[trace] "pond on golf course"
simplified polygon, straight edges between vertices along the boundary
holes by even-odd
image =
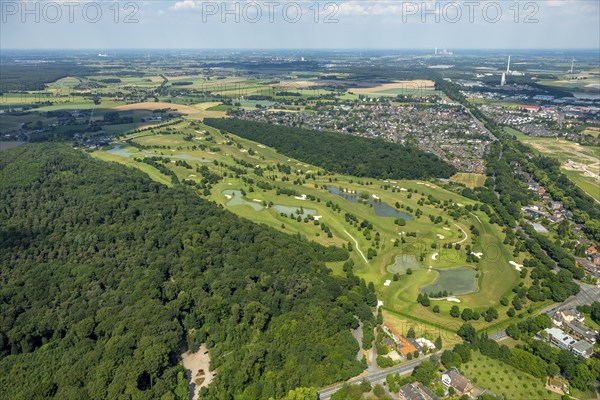
[[[415,255],[399,255],[395,257],[395,262],[392,264],[387,266],[387,272],[394,274],[405,274],[409,268],[412,270],[424,269],[426,268],[416,261]]]
[[[251,207],[256,211],[262,211],[265,207],[261,202],[253,201],[249,201],[244,198],[240,190],[229,190],[222,190],[222,194],[226,196],[229,200],[226,204],[226,206],[230,207],[242,205],[247,205]],[[309,208],[280,205],[274,205],[270,208],[278,214],[282,213],[289,217],[290,214],[299,215],[303,218],[310,216],[314,216],[317,214],[317,210]]]
[[[468,267],[461,267],[457,268],[444,270],[436,270],[439,274],[435,282],[427,286],[420,289],[420,292],[425,293],[436,293],[446,291],[454,295],[460,295],[474,292],[478,290],[477,273],[475,269]]]
[[[402,212],[398,211],[393,207],[384,202],[377,201],[374,197],[368,197],[367,203],[373,206],[374,211],[377,216],[398,218],[402,218],[406,220],[412,220],[414,219],[412,215]],[[327,190],[331,193],[338,196],[342,197],[347,200],[351,202],[357,203],[361,200],[358,194],[348,193],[344,192],[338,188],[334,186],[326,186]]]
[[[261,211],[264,207],[261,203],[245,200],[240,190],[227,190],[222,190],[222,194],[226,196],[229,200],[226,204],[226,206],[230,207],[243,205],[247,205],[251,207],[256,211]]]
[[[454,295],[460,295],[474,292],[478,290],[477,278],[477,274],[476,270],[470,267],[461,267],[450,269],[431,269],[438,273],[438,276],[433,283],[419,289],[421,293],[436,293],[445,291],[450,292]],[[413,255],[399,255],[395,257],[395,262],[387,266],[388,273],[405,275],[409,268],[414,271],[428,269],[420,264]]]
[[[274,205],[270,208],[280,214],[282,213],[289,217],[289,214],[299,215],[303,218],[310,216],[314,216],[317,214],[317,210],[308,208],[279,205]]]

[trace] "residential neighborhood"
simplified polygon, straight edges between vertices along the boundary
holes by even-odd
[[[318,130],[324,130],[387,140],[393,142],[414,144],[421,149],[435,154],[456,167],[460,171],[478,173],[484,172],[483,157],[489,150],[489,144],[495,139],[475,119],[465,108],[455,104],[444,104],[441,100],[434,104],[405,103],[401,105],[383,98],[374,100],[364,99],[346,104],[332,105],[317,105],[308,112],[289,112],[265,110],[237,110],[231,114],[238,118]]]

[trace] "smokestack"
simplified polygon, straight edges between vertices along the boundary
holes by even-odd
[[[574,61],[575,61],[573,57],[570,71],[570,74],[573,74],[574,66]]]
[[[506,73],[509,74],[510,74],[510,68],[511,56],[509,55],[507,68]]]

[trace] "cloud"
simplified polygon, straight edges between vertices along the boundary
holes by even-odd
[[[347,1],[340,4],[339,7],[339,15],[344,16],[379,16],[402,15],[402,5],[388,2],[369,2]]]
[[[179,1],[178,1],[172,6],[170,8],[177,11],[180,10],[197,10],[201,9],[201,5],[202,1],[200,0],[181,0]]]

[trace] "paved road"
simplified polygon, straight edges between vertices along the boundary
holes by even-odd
[[[360,375],[345,382],[351,384],[359,383],[365,378],[373,384],[385,381],[387,375],[391,373],[396,374],[396,373],[405,374],[412,372],[421,362],[429,358],[431,355],[386,369],[381,369],[377,368],[375,360],[376,355],[374,349],[369,354],[372,359],[372,364],[369,369]],[[542,310],[542,313],[551,314],[556,311],[560,310],[573,308],[579,305],[590,304],[596,301],[600,301],[600,290],[597,286],[584,284],[580,283],[581,290],[576,296],[572,296],[563,303],[551,305]],[[318,392],[320,400],[329,400],[333,394],[341,388],[344,383],[340,383],[323,389]],[[507,336],[506,331],[502,330],[489,334],[490,339],[500,341]]]
[[[506,337],[507,337],[507,332],[504,330],[500,331],[498,331],[494,333],[488,335],[489,338],[496,341],[499,341]]]
[[[359,383],[364,379],[366,379],[373,384],[379,383],[384,381],[389,373],[397,374],[395,373],[404,374],[409,373],[413,371],[415,367],[419,365],[423,361],[429,358],[432,355],[429,355],[424,357],[390,368],[380,370],[376,372],[367,372],[346,382],[346,383],[351,384]],[[333,394],[339,390],[343,385],[345,383],[341,383],[322,389],[318,392],[320,400],[329,400]]]
[[[477,126],[485,132],[486,132],[492,141],[496,141],[497,139],[485,126],[479,119],[475,117],[469,108],[470,107],[465,107],[466,111],[468,112],[475,122]]]

